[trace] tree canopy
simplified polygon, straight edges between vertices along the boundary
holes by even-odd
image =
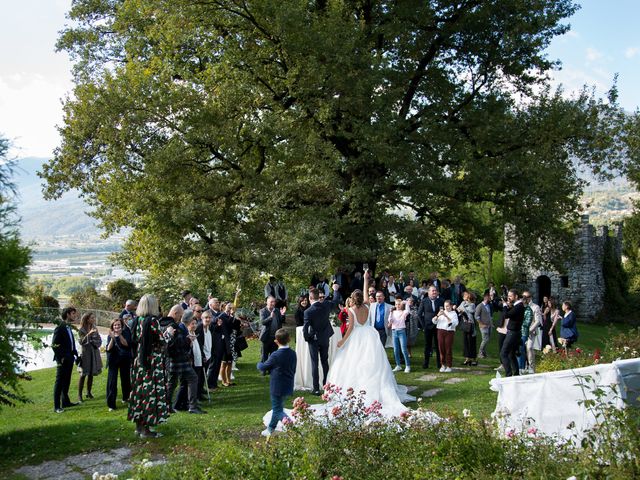
[[[407,247],[427,262],[444,263],[453,252],[473,258],[482,246],[494,248],[506,223],[513,224],[516,246],[541,261],[557,261],[571,246],[567,231],[576,215],[582,183],[576,172],[585,168],[601,174],[623,166],[622,113],[616,104],[614,85],[608,99],[596,99],[588,88],[570,99],[550,86],[548,72],[558,64],[543,54],[552,38],[569,30],[564,21],[578,9],[570,0],[437,0],[426,1],[320,0],[76,0],[68,16],[76,23],[62,33],[57,46],[74,58],[75,89],[66,102],[61,144],[44,170],[49,198],[79,187],[107,231],[133,227],[123,257],[129,267],[149,269],[152,275],[197,271],[212,278],[224,273],[245,279],[259,270],[301,276],[310,271],[377,257]]]

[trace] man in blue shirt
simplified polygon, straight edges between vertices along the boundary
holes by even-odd
[[[376,303],[370,306],[368,318],[369,323],[378,331],[383,346],[386,346],[387,340],[389,334],[387,324],[390,313],[393,307],[389,304],[385,303],[385,297],[383,291],[376,291]]]

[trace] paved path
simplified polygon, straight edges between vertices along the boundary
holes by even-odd
[[[49,461],[33,466],[24,466],[18,469],[13,473],[23,475],[32,480],[47,480],[63,478],[67,480],[84,480],[88,478],[92,478],[94,474],[105,475],[110,473],[116,475],[123,473],[131,469],[134,465],[131,458],[132,452],[130,448],[119,448],[107,452],[99,451],[71,456],[59,461]],[[165,463],[164,458],[153,462],[144,462],[150,466]]]

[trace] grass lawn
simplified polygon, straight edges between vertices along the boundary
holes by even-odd
[[[242,445],[248,445],[261,440],[262,417],[270,409],[269,390],[269,378],[260,376],[255,367],[259,354],[260,342],[251,340],[238,365],[241,371],[235,372],[237,386],[226,388],[222,387],[212,395],[211,402],[201,406],[209,413],[200,416],[181,413],[172,416],[168,422],[158,428],[165,436],[148,441],[134,436],[134,425],[126,420],[126,409],[124,405],[114,412],[108,412],[106,404],[106,371],[95,378],[93,392],[96,398],[57,415],[53,411],[52,393],[56,369],[46,369],[32,372],[33,380],[24,383],[24,390],[33,403],[0,410],[0,478],[7,478],[15,468],[28,464],[38,464],[44,461],[61,459],[78,453],[129,445],[140,459],[156,454],[188,451],[196,455],[207,456],[225,440]],[[414,371],[408,374],[398,373],[396,378],[400,384],[416,386],[413,395],[419,395],[426,390],[439,388],[443,391],[420,402],[423,406],[442,415],[467,408],[479,416],[488,417],[495,408],[496,394],[489,389],[489,380],[495,376],[494,368],[499,364],[497,357],[497,335],[493,335],[488,352],[489,358],[481,361],[480,367],[464,367],[470,370],[444,374],[437,373],[434,361],[429,371],[422,370],[422,335],[413,350]],[[579,324],[580,347],[587,350],[601,348],[610,334],[607,326]],[[454,349],[454,367],[462,365],[462,334],[457,331]],[[78,374],[74,371],[70,393],[71,400],[76,399]],[[303,392],[296,392],[293,396],[304,395],[311,404],[322,400]],[[466,379],[460,383],[446,385],[443,381],[453,376]],[[437,374],[433,381],[419,380],[424,374]],[[613,332],[621,331],[626,327],[614,326]],[[389,350],[389,357],[392,362],[393,353]],[[417,407],[416,402],[408,407]]]

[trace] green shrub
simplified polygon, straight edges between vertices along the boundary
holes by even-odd
[[[263,480],[300,479],[382,479],[459,479],[566,478],[570,477],[624,479],[637,478],[640,473],[637,455],[640,446],[638,410],[632,408],[621,410],[592,401],[587,406],[601,422],[599,426],[587,432],[580,445],[542,436],[533,427],[519,435],[513,431],[499,432],[491,422],[477,418],[467,412],[444,419],[435,420],[424,411],[410,411],[395,420],[380,421],[379,409],[364,406],[360,395],[350,392],[321,416],[316,416],[302,397],[294,401],[295,424],[289,425],[286,432],[272,437],[269,441],[240,447],[227,442],[217,443],[209,459],[180,457],[168,466],[137,469],[136,478],[152,479],[185,478],[204,479],[235,478]]]
[[[537,369],[538,373],[585,367],[600,363],[609,363],[619,359],[639,358],[640,354],[640,328],[636,328],[624,333],[620,333],[609,337],[602,352],[597,349],[593,352],[587,352],[579,348],[571,350],[560,348],[554,353],[549,346],[543,350],[541,360],[538,364]]]

